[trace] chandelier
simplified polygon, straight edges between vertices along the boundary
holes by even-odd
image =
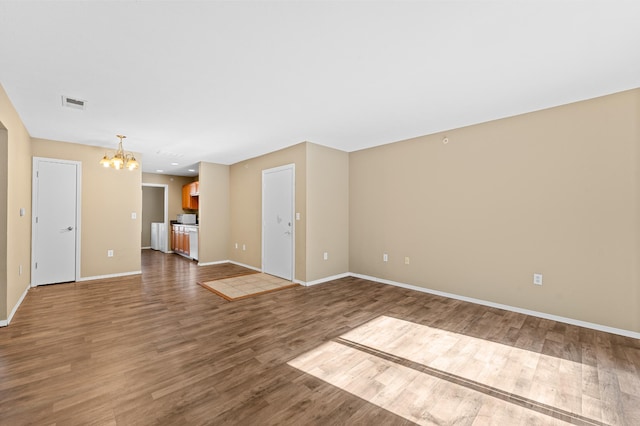
[[[133,170],[139,168],[139,164],[136,160],[133,154],[127,153],[123,150],[122,141],[127,136],[121,135],[116,135],[120,140],[118,144],[118,148],[112,159],[106,154],[99,163],[105,168],[112,167],[118,170],[124,167],[128,168],[129,170]]]

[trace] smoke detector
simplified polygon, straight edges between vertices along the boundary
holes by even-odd
[[[62,95],[62,106],[65,107],[74,109],[83,110],[85,109],[86,101]]]

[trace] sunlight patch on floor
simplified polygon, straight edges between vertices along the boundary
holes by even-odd
[[[567,360],[385,316],[381,316],[291,361],[290,365],[407,419],[420,424],[582,424],[602,424],[602,410],[599,393],[593,394],[592,380],[597,378],[597,368]]]

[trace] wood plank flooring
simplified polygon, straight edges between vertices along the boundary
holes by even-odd
[[[413,424],[510,425],[549,424],[640,425],[640,341],[632,339],[348,277],[309,288],[297,287],[229,303],[195,283],[243,273],[245,268],[229,264],[200,267],[182,257],[144,250],[143,275],[32,288],[9,327],[0,329],[0,424],[95,425],[316,424],[408,425]]]

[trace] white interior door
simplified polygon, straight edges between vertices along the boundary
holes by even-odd
[[[294,274],[294,215],[295,165],[291,164],[273,169],[263,170],[263,194],[262,198],[263,214],[262,221],[263,225],[262,268],[263,272],[289,280],[293,280]]]
[[[78,201],[79,163],[52,159],[34,158],[33,165],[33,228],[32,285],[37,285],[76,281],[78,221]]]

